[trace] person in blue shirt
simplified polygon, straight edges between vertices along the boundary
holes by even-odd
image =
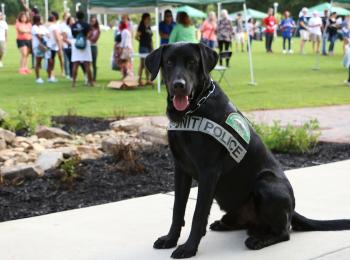
[[[159,23],[159,32],[161,40],[160,44],[162,45],[170,43],[169,42],[169,37],[173,29],[176,24],[173,19],[173,16],[171,10],[166,10],[164,13],[164,19],[163,21]]]
[[[286,44],[287,40],[288,42],[288,51],[291,55],[293,52],[293,51],[291,47],[291,41],[293,33],[293,29],[295,28],[295,23],[291,17],[290,19],[290,13],[289,11],[285,11],[284,15],[284,19],[280,22],[280,29],[282,33],[283,41],[283,53],[285,54],[287,53]]]

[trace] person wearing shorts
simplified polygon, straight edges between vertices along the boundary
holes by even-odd
[[[3,16],[3,15],[0,11],[0,68],[4,67],[3,66],[3,64],[2,60],[5,53],[6,47],[7,37],[8,25],[4,19]]]
[[[49,34],[49,38],[47,44],[51,54],[50,58],[48,60],[48,65],[47,70],[49,77],[48,82],[51,83],[56,83],[57,81],[56,77],[54,75],[55,61],[56,55],[61,49],[62,44],[61,43],[61,35],[57,21],[58,19],[58,14],[55,12],[51,12],[51,13],[48,20],[49,22],[48,28]]]
[[[144,86],[145,84],[142,80],[142,74],[144,69],[145,69],[146,79],[146,84],[151,85],[153,84],[150,80],[150,76],[148,71],[145,67],[145,55],[149,54],[153,49],[152,37],[153,35],[150,25],[151,25],[151,17],[149,13],[143,13],[142,18],[137,31],[136,38],[139,42],[139,53],[142,55],[141,58],[138,74],[139,78],[139,84],[140,86]]]
[[[319,15],[317,11],[316,11],[314,12],[313,12],[312,16],[309,21],[308,24],[310,35],[310,39],[312,42],[313,53],[319,54],[320,52],[320,46],[322,39],[322,30],[321,32],[322,24],[322,20]]]
[[[308,21],[308,16],[307,18],[308,13],[308,9],[305,7],[304,7],[301,12],[301,14],[298,21],[300,30],[299,29],[301,42],[300,47],[300,53],[303,54],[304,54],[305,43],[308,41],[309,41],[309,32],[307,27]]]
[[[17,34],[16,38],[17,46],[20,51],[21,55],[20,62],[20,66],[19,73],[23,75],[25,75],[31,73],[31,72],[28,67],[28,57],[31,51],[31,41],[32,37],[31,34],[32,26],[25,12],[21,12],[18,16],[16,23],[16,30]]]

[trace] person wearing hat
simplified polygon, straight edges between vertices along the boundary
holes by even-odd
[[[5,53],[7,38],[8,25],[4,19],[4,15],[0,12],[0,68],[4,67],[3,66],[2,60],[3,56]]]
[[[301,42],[300,47],[300,53],[303,54],[304,54],[304,50],[305,44],[309,39],[309,33],[307,25],[308,25],[308,10],[305,6],[303,9],[302,7],[301,13],[299,17],[298,24],[299,22],[299,29]]]
[[[320,45],[322,38],[322,30],[321,32],[322,25],[322,21],[317,11],[312,12],[312,16],[308,23],[309,30],[310,34],[310,38],[312,42],[312,46],[313,50],[314,53],[319,54],[320,50]]]

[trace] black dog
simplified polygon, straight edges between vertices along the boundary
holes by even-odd
[[[176,247],[184,221],[184,215],[193,177],[198,181],[198,196],[190,234],[186,243],[178,247],[172,254],[172,258],[188,258],[196,254],[201,238],[205,235],[208,218],[213,199],[217,201],[221,209],[227,213],[220,219],[209,226],[213,231],[221,231],[247,229],[249,236],[245,242],[249,249],[260,249],[279,242],[289,240],[290,229],[301,231],[341,230],[350,229],[350,220],[317,221],[305,218],[294,211],[295,205],[293,190],[280,165],[258,136],[244,117],[229,100],[216,83],[212,82],[209,73],[216,65],[218,58],[217,53],[202,44],[179,43],[160,47],[146,58],[146,64],[154,81],[161,67],[164,81],[167,87],[167,114],[171,122],[168,133],[169,143],[175,162],[175,198],[172,222],[169,233],[156,241],[153,247],[159,249]]]

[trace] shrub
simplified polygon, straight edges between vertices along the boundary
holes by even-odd
[[[79,156],[74,156],[70,158],[63,161],[59,167],[59,168],[63,173],[63,175],[61,177],[61,181],[67,183],[72,184],[77,177],[78,177],[77,168],[78,167],[81,160]]]
[[[320,134],[318,120],[311,120],[300,127],[292,126],[294,125],[289,124],[285,127],[281,126],[280,121],[274,121],[272,126],[265,124],[260,124],[252,123],[253,128],[255,128],[257,134],[261,137],[263,141],[272,151],[285,153],[289,152],[298,153],[302,153],[310,151],[317,144],[318,138]]]
[[[41,110],[35,102],[31,100],[32,101],[25,102],[19,105],[16,114],[7,116],[4,120],[1,125],[4,128],[23,135],[29,135],[34,134],[35,130],[39,125],[43,125],[50,126],[51,124],[51,120],[49,116],[40,112]]]

